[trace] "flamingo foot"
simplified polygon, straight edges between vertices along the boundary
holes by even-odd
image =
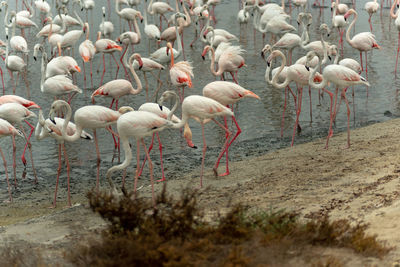
[[[230,174],[229,170],[228,172],[227,172],[217,175],[220,176],[223,177],[221,176],[226,176]]]
[[[25,167],[26,167],[27,163],[25,156],[23,155],[21,158],[22,161]]]
[[[161,179],[157,180],[157,182],[161,182],[166,181],[165,177],[164,177]]]

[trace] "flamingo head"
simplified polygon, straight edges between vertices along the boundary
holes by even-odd
[[[163,102],[164,102],[169,99],[173,97],[178,98],[178,95],[173,91],[172,91],[168,90],[170,91],[165,91],[159,99],[158,102],[160,109],[161,110],[162,110],[162,106]]]
[[[188,146],[195,149],[198,147],[194,145],[192,141],[192,132],[190,128],[188,123],[187,122],[184,126],[184,131],[183,135],[186,141]]]
[[[133,64],[133,60],[136,60],[139,64],[139,70],[142,69],[143,65],[143,62],[140,54],[136,53],[132,55],[129,59],[129,66],[132,66]]]
[[[347,11],[344,15],[344,19],[347,20],[348,17],[352,14],[356,14],[356,11],[353,9],[351,9]]]
[[[166,46],[166,53],[168,57],[169,53],[170,48],[172,51],[172,45],[169,41]]]
[[[205,60],[205,55],[211,48],[210,44],[209,46],[208,44],[206,47],[205,45],[204,51],[203,49],[202,56],[203,60]]]
[[[142,16],[140,11],[138,11],[136,15],[137,18],[138,16],[142,24],[143,22],[143,16]]]
[[[118,111],[120,114],[124,114],[128,112],[134,111],[134,109],[132,107],[128,106],[122,106],[124,107],[120,107],[118,110]]]
[[[307,53],[306,56],[306,62],[305,67],[307,70],[308,71],[310,70],[309,66],[311,61],[312,61],[317,54],[313,51],[311,51]]]
[[[267,59],[267,66],[270,67],[271,63],[272,60],[277,56],[278,56],[279,53],[282,53],[278,50],[273,50]]]
[[[57,100],[52,103],[49,113],[49,117],[50,121],[54,124],[56,124],[54,117],[57,111],[62,111],[67,107],[69,107],[69,104],[63,100]]]
[[[267,52],[271,52],[272,51],[272,47],[268,44],[266,44],[262,50],[261,52],[261,56],[265,61],[265,55]]]

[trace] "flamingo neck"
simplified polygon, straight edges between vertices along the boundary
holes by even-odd
[[[118,15],[121,15],[121,11],[119,9],[119,1],[115,1],[115,10]],[[103,26],[104,28],[104,25]]]
[[[110,186],[114,188],[114,185],[111,178],[112,173],[118,170],[120,170],[124,169],[129,166],[130,163],[132,159],[132,153],[128,137],[120,133],[121,142],[125,153],[125,158],[123,162],[119,165],[114,166],[109,169],[106,174],[107,179],[110,185]]]
[[[132,86],[131,93],[132,94],[138,94],[142,91],[143,87],[142,89],[142,84],[140,80],[133,67],[133,66],[132,62],[129,62],[129,68],[131,72],[131,74],[132,74],[137,85],[137,89],[134,89]]]
[[[352,47],[353,45],[353,43],[351,39],[350,38],[350,32],[353,27],[354,26],[357,19],[357,13],[355,12],[356,13],[352,13],[354,14],[354,18],[353,20],[347,29],[346,34],[346,40]]]
[[[144,7],[144,11],[143,9],[144,13],[143,16],[144,14],[144,23],[145,27],[148,26],[147,17],[147,0],[145,0]]]
[[[141,35],[139,27],[137,22],[137,18],[135,15],[134,23],[134,27],[136,34],[137,32],[139,43],[141,39]]]
[[[154,13],[152,6],[153,4],[153,0],[150,1],[150,2],[147,10],[150,15],[154,15],[155,11]]]
[[[222,74],[223,72],[219,65],[218,67],[218,71],[215,70],[215,51],[213,47],[210,47],[211,53],[212,53],[211,60],[210,69],[214,76],[218,76]]]
[[[41,72],[41,82],[40,86],[42,93],[44,89],[45,75],[47,66],[46,61],[47,63],[47,53],[43,51],[42,53],[42,57]]]
[[[284,82],[280,84],[278,84],[278,79],[280,74],[284,68],[286,64],[286,58],[284,54],[280,51],[278,50],[274,50],[277,51],[277,56],[281,57],[282,61],[281,60],[281,65],[278,70],[277,72],[272,79],[271,84],[276,88],[281,89],[286,87],[290,82],[290,80],[288,76],[286,78]]]
[[[318,84],[315,83],[314,80],[315,75],[317,71],[317,70],[321,68],[321,61],[319,58],[317,67],[314,68],[310,74],[309,79],[309,86],[313,87],[311,88],[321,89],[325,88],[327,84],[327,80],[323,75],[322,79],[322,82]]]
[[[171,121],[173,115],[178,107],[178,100],[179,100],[177,95],[175,93],[174,98],[175,96],[175,102],[173,107],[170,111],[167,116],[167,120]]]

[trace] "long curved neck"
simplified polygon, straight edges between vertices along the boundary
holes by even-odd
[[[352,13],[354,14],[354,18],[353,20],[347,29],[346,34],[346,40],[351,46],[353,42],[352,41],[350,37],[350,32],[355,23],[357,19],[357,13]]]
[[[206,38],[204,37],[204,33],[207,28],[209,27],[210,23],[210,16],[208,16],[207,19],[206,23],[203,27],[201,31],[200,36],[201,40],[206,43],[207,42],[208,42]]]
[[[42,53],[42,57],[41,72],[41,81],[40,88],[41,86],[41,91],[43,91],[43,88],[45,80],[45,76],[47,64],[47,53],[43,51]]]
[[[328,55],[327,51],[328,49],[325,42],[323,38],[323,33],[321,30],[321,36],[320,34],[321,40],[321,42],[323,50],[323,59],[321,63],[321,65],[325,65],[328,60]]]
[[[82,125],[77,124],[75,133],[71,136],[70,137],[67,133],[67,127],[70,121],[72,115],[72,111],[70,105],[66,103],[64,106],[66,107],[67,111],[66,115],[65,116],[64,123],[62,129],[62,136],[64,140],[69,142],[73,142],[79,139],[82,133],[83,129]]]
[[[30,18],[34,17],[35,13],[35,9],[33,9],[30,3],[28,2],[30,1],[23,0],[24,3],[28,10],[30,14]]]
[[[173,107],[170,111],[167,116],[167,120],[171,121],[173,115],[178,107],[179,103],[179,100],[177,95],[175,95],[175,102]]]
[[[11,38],[15,36],[16,27],[17,21],[17,17],[15,14],[14,18],[14,22],[12,24],[12,37]]]
[[[132,153],[128,137],[124,136],[125,135],[120,135],[122,146],[124,150],[125,154],[125,158],[123,162],[119,165],[114,166],[109,169],[108,170],[106,174],[107,179],[111,187],[114,188],[114,185],[111,178],[112,173],[118,170],[120,170],[124,169],[129,166],[130,163],[132,159]]]
[[[140,80],[133,67],[133,63],[132,65],[130,61],[129,68],[130,69],[132,76],[133,76],[135,81],[137,85],[137,89],[135,89],[133,88],[131,92],[133,93],[131,94],[138,94],[142,91],[143,87],[142,89],[142,84]]]
[[[186,20],[184,21],[183,26],[186,27],[190,26],[191,22],[191,17],[185,5],[185,3],[183,3],[183,10],[186,16]]]
[[[118,15],[122,14],[121,13],[119,9],[119,1],[115,1],[115,10]]]
[[[141,39],[141,35],[139,25],[138,27],[137,17],[135,17],[134,22],[134,27],[136,34],[137,32],[138,38],[140,41]]]
[[[181,39],[178,28],[177,27],[177,22],[175,22],[175,26],[176,38],[178,45],[178,54],[175,56],[178,57],[184,52],[181,51],[183,51]],[[172,51],[172,49],[170,50]],[[172,52],[171,53],[172,56]],[[173,62],[172,60],[171,62]]]
[[[10,28],[13,26],[12,23],[7,24],[8,20],[8,4],[6,4],[5,11],[4,23],[5,27]]]
[[[397,17],[397,12],[395,15],[394,10],[397,3],[397,0],[394,0],[394,1],[390,10],[390,16],[394,19],[398,18]]]
[[[280,84],[278,84],[278,79],[280,74],[284,68],[286,64],[286,58],[283,53],[278,50],[278,54],[277,56],[281,57],[282,61],[281,60],[281,65],[277,72],[272,79],[271,84],[276,88],[280,89],[285,88],[290,82],[290,80],[287,76],[284,82]]]
[[[150,15],[154,15],[154,12],[152,7],[153,1],[153,0],[150,1],[150,2],[147,10]]]
[[[143,9],[144,13],[143,15],[144,17],[144,22],[145,28],[148,24],[147,17],[147,0],[145,0],[144,5],[144,11]]]
[[[338,64],[339,59],[339,55],[338,51],[336,51],[336,55],[334,60],[334,64]]]
[[[84,27],[84,23],[78,14],[77,14],[76,10],[75,5],[77,5],[77,2],[74,2],[73,7],[73,11],[75,16],[78,20],[81,26]],[[116,2],[118,2],[117,0]]]
[[[214,76],[219,76],[223,73],[222,68],[221,70],[218,65],[218,69],[219,68],[217,72],[215,69],[215,51],[213,47],[210,47],[212,55],[211,60],[210,69]]]
[[[86,26],[86,40],[90,39],[89,38],[90,32],[90,27],[88,23]]]

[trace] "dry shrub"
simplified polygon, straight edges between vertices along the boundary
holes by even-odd
[[[7,266],[30,267],[39,267],[46,266],[42,258],[40,250],[34,248],[28,244],[24,243],[18,242],[7,241],[4,247],[0,248],[0,266]]]
[[[310,258],[315,256],[309,246],[346,247],[369,256],[381,257],[391,250],[377,241],[375,236],[368,236],[365,232],[367,225],[361,224],[352,227],[347,220],[331,221],[326,218],[304,224],[299,222],[297,214],[282,211],[274,212],[258,212],[251,215],[242,205],[232,206],[225,216],[220,214],[208,224],[204,218],[204,214],[197,204],[196,192],[186,189],[182,191],[180,198],[174,199],[166,193],[165,187],[156,199],[156,209],[149,199],[133,199],[131,193],[119,198],[103,192],[99,194],[92,192],[88,194],[91,208],[111,223],[109,229],[103,233],[101,241],[90,241],[89,245],[80,247],[71,254],[71,262],[79,266],[277,266],[287,264],[290,259],[297,257]],[[340,262],[333,258],[313,264],[317,266],[341,266]]]

